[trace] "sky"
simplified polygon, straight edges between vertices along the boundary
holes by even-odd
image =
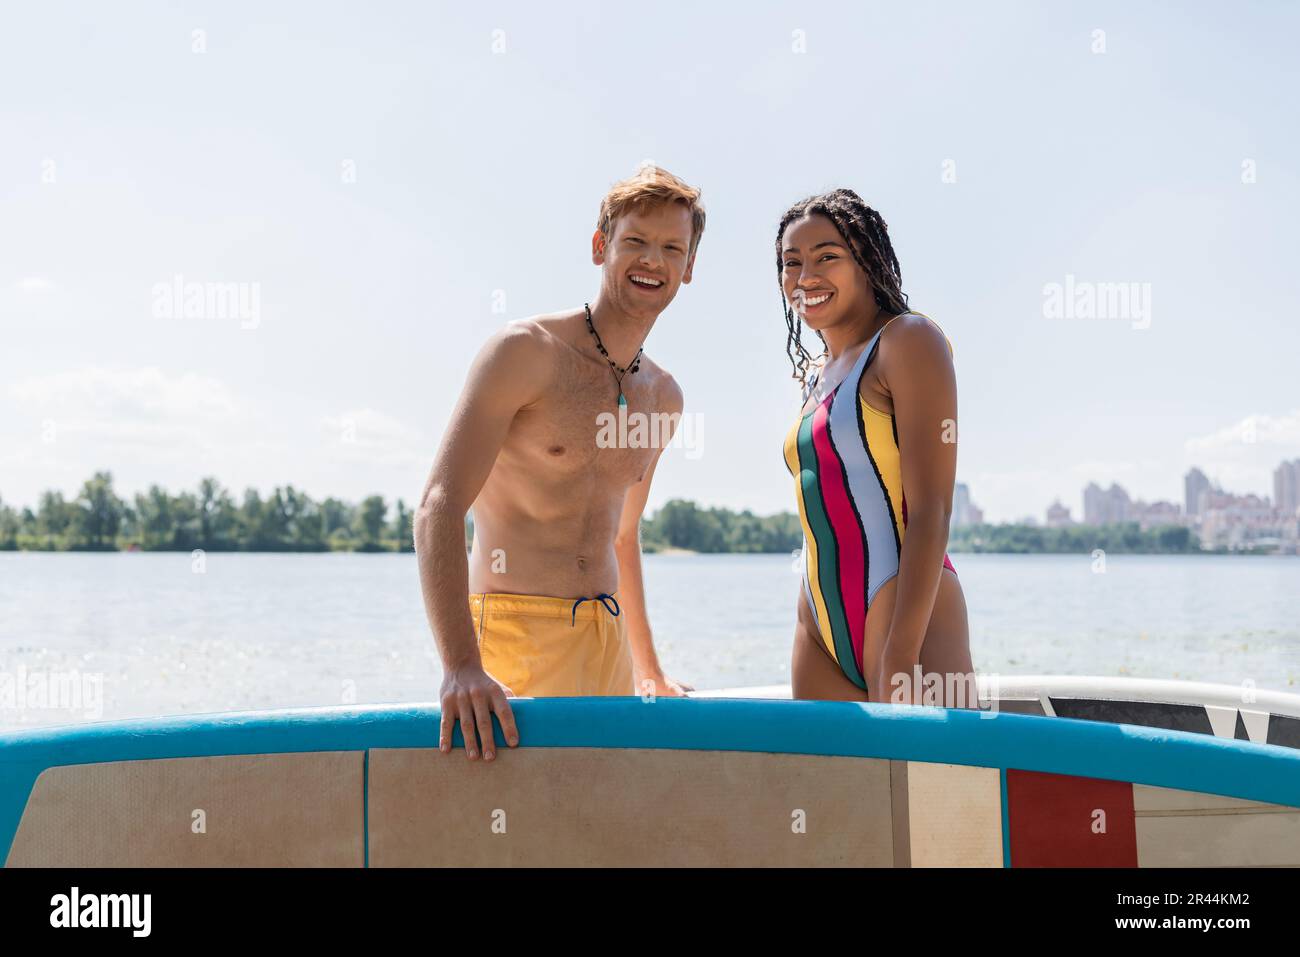
[[[1037,516],[1058,497],[1080,518],[1083,486],[1118,482],[1137,498],[1182,501],[1182,475],[1195,464],[1230,491],[1270,495],[1277,462],[1300,457],[1300,392],[1296,379],[1300,134],[1292,103],[1300,74],[1293,48],[1300,8],[1286,3],[798,3],[728,4],[48,3],[15,6],[0,37],[0,500],[32,507],[46,488],[72,496],[94,471],[107,470],[127,497],[156,483],[176,493],[210,474],[235,491],[291,484],[317,497],[417,499],[472,356],[504,321],[582,305],[599,287],[589,245],[601,195],[649,159],[702,188],[708,216],[694,277],[657,321],[644,348],[681,383],[697,447],[666,450],[649,507],[677,497],[766,514],[795,508],[780,446],[800,403],[787,358],[773,247],[780,214],[809,193],[852,187],[888,221],[911,307],[932,317],[952,340],[959,396],[958,478],[993,522]],[[209,290],[236,283],[243,313],[168,301],[176,279]],[[1134,294],[1126,305],[1103,295],[1120,284]]]

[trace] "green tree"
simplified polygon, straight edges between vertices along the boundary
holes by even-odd
[[[1188,552],[1196,549],[1196,544],[1193,538],[1191,531],[1187,526],[1162,526],[1157,532],[1157,541],[1161,551],[1172,552]]]
[[[284,550],[290,541],[290,517],[289,510],[286,506],[285,495],[281,487],[276,487],[266,501],[261,514],[261,520],[258,530],[258,536],[262,548],[269,550]]]
[[[195,493],[183,492],[172,498],[171,505],[173,524],[169,548],[188,550],[204,546],[202,538],[199,500]]]
[[[36,521],[37,533],[45,538],[45,547],[52,550],[58,547],[66,547],[67,543],[66,539],[73,522],[73,511],[60,492],[54,491],[45,491],[40,497]]]
[[[305,493],[289,486],[284,490],[281,507],[284,511],[285,523],[288,530],[288,543],[297,548],[307,550],[319,550],[325,547],[325,539],[319,506]]]
[[[396,501],[396,515],[394,519],[392,532],[397,544],[398,552],[410,552],[414,550],[412,519],[412,514],[401,498]]]
[[[363,500],[357,513],[357,531],[361,541],[361,549],[367,551],[380,550],[387,509],[382,496],[370,496]]]
[[[97,472],[91,479],[85,482],[76,503],[75,524],[77,537],[81,543],[93,549],[114,548],[120,525],[124,516],[125,504],[113,491],[111,472]]]
[[[246,540],[247,547],[270,551],[299,550],[320,550],[326,547],[321,514],[318,506],[303,492],[289,486],[276,488],[264,503],[254,492],[246,493],[241,518],[246,527],[251,529],[251,539]]]
[[[249,550],[261,550],[265,548],[263,522],[267,507],[256,489],[249,488],[245,490],[242,502],[237,515],[238,535],[242,548]]]
[[[761,552],[765,550],[763,522],[748,509],[730,517],[726,537],[726,550],[730,552],[747,553]]]
[[[324,500],[320,506],[323,533],[328,538],[332,538],[338,532],[343,532],[348,540],[352,538],[351,530],[355,523],[356,517],[356,508],[351,505],[332,497]]]
[[[234,546],[237,522],[237,510],[229,492],[214,478],[209,477],[201,480],[198,487],[197,505],[200,546],[206,549],[225,549]]]
[[[14,509],[0,501],[0,550],[15,550],[18,544],[17,540],[19,528],[19,518]]]
[[[155,484],[150,486],[147,492],[135,495],[136,531],[140,538],[140,546],[147,550],[170,547],[173,543],[174,522],[172,512],[172,501],[165,491]]]

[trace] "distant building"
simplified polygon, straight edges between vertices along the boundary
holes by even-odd
[[[1278,551],[1285,554],[1300,555],[1300,509],[1288,518],[1284,517],[1280,524],[1281,542]]]
[[[1274,492],[1274,504],[1284,518],[1294,518],[1300,506],[1300,458],[1289,462],[1281,462],[1273,474]]]
[[[1150,504],[1140,501],[1133,504],[1132,518],[1138,521],[1143,530],[1157,526],[1178,525],[1183,523],[1182,509],[1175,503],[1161,500]]]
[[[1131,499],[1123,488],[1113,483],[1105,490],[1093,481],[1083,491],[1084,513],[1083,524],[1090,526],[1134,521],[1144,530],[1165,526],[1187,526],[1198,536],[1204,549],[1244,550],[1300,554],[1300,459],[1280,463],[1273,474],[1274,500],[1254,494],[1238,495],[1227,492],[1195,466],[1184,475],[1184,505],[1166,501],[1147,502]],[[1070,523],[1069,511],[1057,501],[1047,511],[1047,524],[1054,527]]]
[[[1100,524],[1098,517],[1105,508],[1105,495],[1104,490],[1094,482],[1090,482],[1083,491],[1083,524],[1092,525]]]
[[[973,504],[970,497],[969,487],[964,483],[957,482],[954,488],[953,505],[950,528],[982,524],[984,520],[982,510]]]
[[[1186,475],[1184,479],[1185,501],[1184,506],[1187,517],[1194,517],[1200,515],[1200,497],[1203,492],[1209,492],[1211,488],[1211,483],[1205,474],[1198,468],[1193,467]]]
[[[1201,512],[1198,532],[1202,547],[1238,550],[1281,547],[1287,532],[1286,523],[1278,519],[1279,515],[1268,499],[1252,494],[1238,496],[1216,489],[1209,492],[1203,492],[1200,498]]]
[[[958,527],[969,523],[967,519],[970,506],[970,499],[969,488],[965,483],[957,482],[954,487],[953,504],[951,519],[952,527]]]
[[[1083,525],[1102,525],[1119,523],[1129,521],[1132,503],[1126,491],[1113,482],[1109,489],[1104,490],[1095,483],[1090,483],[1084,490],[1084,514]]]
[[[1048,507],[1046,514],[1046,525],[1053,528],[1068,527],[1075,524],[1071,517],[1069,509],[1062,504],[1059,500],[1055,500],[1052,505]]]

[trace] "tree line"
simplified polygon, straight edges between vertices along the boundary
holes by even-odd
[[[1089,553],[1098,548],[1110,553],[1200,553],[1199,538],[1186,526],[1158,526],[1143,531],[1136,521],[1102,526],[1074,526],[1058,528],[1020,524],[961,526],[950,531],[948,552],[1045,553]],[[690,501],[672,500],[642,524],[642,542],[646,551],[678,548],[701,552],[794,552],[802,546],[802,535],[798,516],[788,513],[764,517],[717,508],[705,509]]]
[[[754,553],[789,552],[801,548],[802,534],[798,517],[790,512],[769,516],[757,516],[748,510],[737,512],[723,508],[704,508],[691,501],[675,499],[668,502],[650,517],[643,520],[641,534],[643,550],[647,552],[659,551],[670,548],[710,553]]]
[[[391,509],[381,496],[371,496],[356,505],[331,497],[319,502],[292,486],[277,487],[265,497],[255,489],[247,489],[240,500],[213,478],[204,478],[195,490],[172,495],[156,485],[128,500],[114,493],[111,473],[99,472],[85,482],[76,497],[68,501],[60,491],[44,491],[34,512],[31,508],[16,509],[0,502],[0,549],[65,550],[163,550],[330,551],[412,551],[412,511],[400,498]]]
[[[331,497],[318,502],[291,485],[275,488],[268,496],[248,488],[238,500],[214,478],[204,478],[195,490],[172,494],[155,485],[127,500],[115,494],[110,472],[97,472],[70,501],[59,491],[45,491],[35,509],[11,507],[0,500],[0,550],[148,550],[339,551],[413,551],[413,511],[401,498],[391,505],[374,494],[355,504]],[[673,499],[642,521],[642,546],[648,552],[676,549],[709,553],[790,553],[802,547],[800,519],[790,512],[767,516],[721,508],[705,508],[690,500]],[[1195,535],[1185,526],[1166,526],[1143,530],[1135,522],[1114,525],[1055,528],[1026,525],[980,525],[955,528],[950,535],[949,552],[1050,553],[1087,553],[1099,548],[1112,553],[1188,553],[1201,551]],[[466,516],[466,542],[472,540],[472,516]]]
[[[984,524],[959,527],[951,531],[948,552],[1031,553],[1090,553],[1097,548],[1109,553],[1169,554],[1201,553],[1199,540],[1189,527],[1178,525],[1158,526],[1143,530],[1137,521],[1098,526],[1080,525],[1061,527],[1052,527],[1018,524],[998,525]]]

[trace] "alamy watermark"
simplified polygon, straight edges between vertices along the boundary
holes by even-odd
[[[134,937],[148,937],[151,932],[151,893],[83,893],[79,887],[74,885],[67,894],[55,894],[50,900],[51,909],[49,923],[52,928],[116,928],[129,929]]]
[[[913,704],[936,707],[977,710],[984,716],[995,717],[999,710],[999,682],[997,674],[984,674],[956,672],[923,672],[919,663],[912,668],[912,673],[898,672],[890,677],[890,704]]]
[[[25,717],[32,712],[45,711],[81,712],[86,719],[95,720],[103,717],[103,675],[99,673],[87,673],[76,670],[64,672],[30,671],[20,664],[14,672],[0,672],[0,713],[17,712]]]
[[[686,449],[686,457],[692,459],[700,458],[703,450],[703,417],[701,413],[629,412],[626,405],[620,405],[617,413],[601,412],[596,417],[597,432],[596,443],[598,448],[662,448],[673,447]]]
[[[1049,319],[1108,319],[1131,320],[1133,329],[1147,329],[1151,323],[1151,284],[1136,282],[1103,282],[1077,281],[1073,274],[1067,274],[1064,283],[1051,282],[1043,286],[1043,316]]]
[[[179,272],[173,276],[170,282],[158,282],[152,288],[152,316],[162,319],[213,319],[218,320],[237,319],[242,329],[256,329],[260,324],[260,282],[187,282]]]

